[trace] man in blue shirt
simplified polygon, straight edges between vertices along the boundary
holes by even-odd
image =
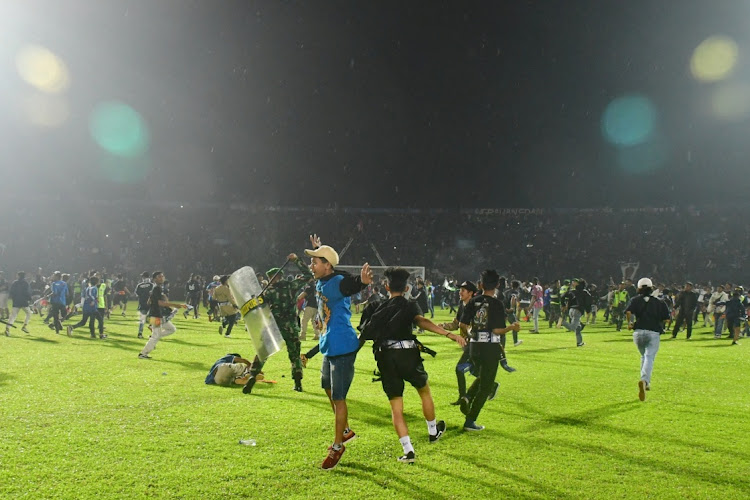
[[[51,285],[50,308],[50,314],[53,320],[53,325],[49,326],[54,329],[58,335],[62,329],[61,319],[67,316],[67,304],[68,286],[66,282],[61,279],[62,275],[60,271],[55,271],[52,276],[53,282]]]
[[[93,276],[88,279],[88,287],[83,291],[82,298],[83,305],[82,309],[83,317],[77,324],[67,326],[67,335],[72,336],[73,329],[80,327],[85,326],[87,321],[89,322],[90,335],[92,339],[96,339],[95,330],[95,322],[97,319],[101,322],[100,313],[98,309],[99,277]]]
[[[311,240],[314,250],[305,250],[306,255],[312,257],[310,268],[317,281],[316,288],[319,315],[321,322],[320,351],[324,356],[321,369],[321,380],[322,386],[329,398],[335,415],[335,430],[334,441],[322,465],[322,469],[331,469],[336,466],[345,450],[344,444],[354,439],[355,435],[348,425],[348,412],[346,397],[354,375],[354,363],[359,345],[357,333],[351,323],[351,296],[356,294],[372,282],[373,274],[368,263],[364,264],[358,277],[334,269],[339,263],[338,253],[329,246],[323,246],[318,235],[312,235]]]

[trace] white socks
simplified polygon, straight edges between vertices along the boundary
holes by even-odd
[[[403,448],[404,454],[408,454],[410,452],[414,452],[414,449],[411,443],[410,438],[408,435],[399,439],[400,442]]]
[[[433,421],[426,421],[428,430],[429,435],[433,435],[437,434],[437,431],[436,420],[431,420]]]

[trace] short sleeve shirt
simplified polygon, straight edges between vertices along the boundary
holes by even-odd
[[[461,319],[461,323],[470,325],[473,333],[482,332],[490,332],[494,329],[506,327],[506,317],[504,305],[499,299],[485,295],[480,295],[470,300],[465,307]]]

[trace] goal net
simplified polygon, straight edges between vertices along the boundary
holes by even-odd
[[[419,266],[399,266],[410,272],[410,281],[415,282],[418,276],[423,279],[425,278],[425,267]],[[373,272],[373,282],[378,283],[383,276],[386,269],[392,266],[370,266]],[[345,271],[356,276],[360,275],[361,266],[343,265],[339,265],[334,269]]]

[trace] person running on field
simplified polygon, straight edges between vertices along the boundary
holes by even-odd
[[[367,307],[362,316],[362,334],[360,341],[372,340],[375,357],[381,377],[382,387],[390,402],[393,425],[405,454],[397,459],[403,463],[413,463],[415,459],[415,452],[408,433],[408,428],[404,418],[403,397],[404,386],[407,381],[416,389],[421,399],[422,410],[427,424],[430,444],[436,442],[446,430],[445,422],[436,420],[434,403],[428,382],[428,376],[423,365],[418,342],[412,331],[412,326],[446,336],[463,347],[466,343],[462,337],[451,333],[424,317],[421,309],[417,302],[407,300],[403,295],[410,275],[404,268],[392,267],[385,270],[386,288],[390,297],[387,301]]]
[[[648,278],[641,278],[638,282],[638,294],[632,299],[625,312],[630,330],[634,329],[633,339],[641,355],[641,372],[638,384],[640,401],[645,401],[646,391],[650,390],[651,376],[656,355],[659,349],[660,336],[664,331],[664,323],[669,317],[669,312],[665,303],[655,297],[652,297],[653,287],[652,281]],[[632,323],[632,315],[636,316],[636,321]]]

